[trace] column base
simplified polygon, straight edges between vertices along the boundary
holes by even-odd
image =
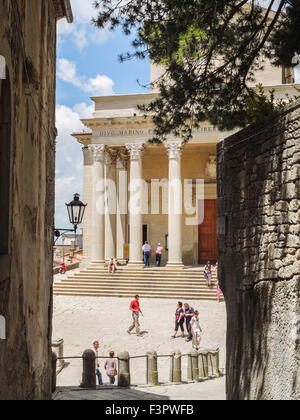
[[[91,260],[89,266],[92,268],[100,267],[102,268],[106,266],[106,264],[104,260]]]
[[[145,267],[143,262],[141,261],[129,261],[125,268],[129,269],[144,270]]]
[[[117,256],[117,261],[118,265],[124,266],[127,265],[127,260],[121,257],[118,258]]]
[[[176,269],[180,270],[184,269],[185,266],[184,266],[183,262],[177,261],[179,262],[168,262],[166,266],[166,269]]]

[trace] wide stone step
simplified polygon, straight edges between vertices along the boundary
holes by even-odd
[[[132,298],[132,292],[120,291],[108,291],[110,292],[103,291],[87,290],[67,289],[63,289],[59,290],[55,289],[53,293],[54,295],[71,296],[79,296],[102,297],[107,297]],[[170,292],[166,293],[148,293],[140,293],[141,297],[145,299],[147,298],[168,299],[180,299],[203,300],[207,300],[214,301],[218,299],[215,296],[207,295],[199,293],[198,294],[192,293],[174,293]]]
[[[160,283],[149,282],[119,281],[112,282],[106,281],[100,281],[78,280],[64,280],[58,283],[54,284],[58,286],[63,284],[67,286],[76,286],[80,285],[84,286],[99,287],[105,286],[110,287],[119,287],[123,286],[138,287],[150,287],[181,288],[187,289],[191,288],[197,290],[201,289],[204,290],[215,290],[215,284],[212,284],[212,288],[207,288],[206,284],[202,283],[201,284],[187,283],[172,283],[158,282]]]
[[[82,290],[80,289],[92,290],[100,290],[131,291],[135,291],[139,290],[144,292],[145,291],[149,291],[176,292],[177,290],[181,292],[185,292],[209,294],[215,294],[215,290],[211,289],[200,289],[197,287],[188,287],[183,286],[177,287],[172,287],[164,285],[155,285],[157,286],[149,285],[134,285],[130,284],[126,285],[102,285],[96,286],[98,285],[81,284],[75,283],[77,284],[69,284],[61,283],[55,285],[53,289],[58,290],[65,288],[75,289]]]
[[[147,278],[155,280],[155,279],[160,280],[176,279],[177,280],[189,280],[194,281],[201,280],[205,280],[204,276],[193,276],[183,275],[179,276],[167,275],[157,275],[145,273],[141,273],[137,274],[137,273],[132,274],[128,273],[120,273],[118,272],[112,275],[107,273],[92,274],[88,273],[76,273],[68,277],[77,278],[109,278],[107,277],[114,278],[127,278],[138,279]],[[216,276],[212,276],[212,280],[216,280]]]
[[[142,277],[137,277],[133,278],[129,276],[129,277],[114,276],[94,277],[81,276],[79,277],[70,276],[65,279],[59,281],[89,281],[97,283],[100,282],[107,282],[112,283],[121,282],[144,283],[144,282],[148,283],[152,283],[159,284],[157,283],[174,284],[182,284],[189,285],[187,284],[195,285],[199,285],[206,284],[206,280],[200,279],[195,280],[193,279],[170,279]],[[212,279],[212,283],[215,283],[217,281],[214,279]]]

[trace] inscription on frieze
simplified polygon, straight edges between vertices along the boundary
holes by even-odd
[[[140,136],[150,136],[154,135],[154,130],[150,128],[148,129],[122,129],[106,130],[94,131],[93,133],[93,137],[119,137]],[[204,126],[199,128],[192,131],[196,134],[199,133],[203,133],[216,132],[219,130],[216,127],[212,126]]]

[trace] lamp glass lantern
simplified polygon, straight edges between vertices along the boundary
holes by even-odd
[[[74,199],[68,204],[66,203],[69,219],[71,224],[74,225],[74,230],[76,231],[77,230],[77,226],[82,223],[83,218],[85,210],[85,209],[87,205],[82,203],[80,200],[80,195],[76,193],[75,195],[74,193]]]

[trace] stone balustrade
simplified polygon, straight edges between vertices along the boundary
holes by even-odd
[[[159,385],[159,377],[158,358],[170,358],[170,370],[169,383],[174,384],[187,383],[182,381],[182,357],[188,357],[187,376],[187,382],[197,382],[217,378],[221,375],[219,364],[219,349],[215,350],[195,350],[183,356],[179,350],[174,351],[169,355],[157,355],[156,351],[148,352],[146,355],[130,357],[129,353],[125,351],[118,354],[116,358],[118,362],[118,386],[126,388],[131,387],[130,361],[139,358],[146,358],[146,384],[154,386]],[[88,389],[96,389],[96,356],[94,350],[86,350],[82,356],[66,358],[63,359],[83,359],[83,370],[81,387]],[[62,359],[53,353],[53,371],[56,371],[56,363]],[[53,375],[53,384],[56,384],[56,375]],[[99,356],[98,359],[107,359],[107,356]]]

